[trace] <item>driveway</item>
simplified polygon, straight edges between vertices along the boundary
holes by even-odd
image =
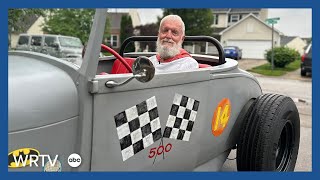
[[[263,59],[240,59],[242,60],[238,60],[239,66],[241,69],[245,70],[252,69],[254,67],[262,65],[266,63],[268,63],[268,61]]]

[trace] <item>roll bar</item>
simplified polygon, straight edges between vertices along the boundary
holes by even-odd
[[[216,39],[212,37],[208,36],[186,36],[184,40],[184,42],[209,42],[213,44],[217,49],[219,54],[219,65],[225,63],[225,57],[223,49],[219,41]],[[120,53],[118,53],[122,56],[124,55],[124,51],[128,44],[132,42],[138,41],[143,42],[153,42],[157,41],[157,36],[134,36],[127,38],[122,44],[120,48]]]
[[[89,38],[88,43],[82,64],[79,70],[81,76],[90,81],[95,77],[99,59],[99,53],[101,48],[101,44],[104,32],[107,15],[107,9],[97,9],[95,14],[94,19]],[[225,63],[225,57],[223,49],[219,41],[213,37],[207,36],[186,36],[183,42],[209,42],[213,44],[217,49],[219,54],[219,58],[218,65]],[[125,48],[130,42],[139,41],[149,41],[153,42],[157,41],[157,36],[134,36],[126,39],[123,43],[120,48],[120,55],[123,56]]]

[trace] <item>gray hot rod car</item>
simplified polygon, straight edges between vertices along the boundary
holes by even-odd
[[[211,37],[186,37],[184,41],[207,41],[217,46],[219,57],[205,55],[191,54],[199,63],[200,69],[157,74],[147,57],[156,53],[123,53],[127,43],[134,41],[154,41],[157,37],[131,37],[123,43],[119,54],[106,46],[102,47],[114,55],[98,58],[105,26],[107,10],[97,9],[84,59],[80,67],[57,58],[35,52],[9,51],[9,77],[8,90],[9,94],[8,165],[8,171],[37,171],[48,170],[46,162],[56,161],[51,168],[59,163],[59,168],[54,170],[71,171],[201,171],[202,166],[211,161],[211,171],[219,171],[232,149],[237,149],[237,167],[239,171],[294,171],[299,147],[300,129],[300,121],[298,111],[291,98],[275,94],[263,94],[257,79],[247,72],[238,68],[238,62],[224,57],[223,49],[217,40]],[[78,154],[82,159],[67,158],[74,153]],[[68,166],[72,160],[79,161],[76,166]]]

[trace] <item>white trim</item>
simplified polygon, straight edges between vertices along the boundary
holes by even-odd
[[[110,34],[110,42],[111,47],[118,48],[119,46],[119,35],[117,34]],[[116,46],[113,46],[114,41],[113,37],[116,36],[117,40],[116,41]],[[108,37],[107,39],[107,43],[109,43],[108,41]]]
[[[246,19],[250,17],[250,16],[254,18],[266,26],[271,29],[272,27],[267,24],[261,20],[251,13],[250,14],[243,18],[239,21],[227,28],[219,33],[219,35],[221,35],[227,31],[228,31],[232,28],[239,24]],[[276,29],[274,27],[274,31],[278,33],[280,35],[282,35],[282,33]]]

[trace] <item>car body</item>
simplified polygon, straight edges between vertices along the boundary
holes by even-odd
[[[38,52],[56,57],[61,58],[81,58],[82,50],[83,46],[81,41],[80,39],[76,37],[57,35],[50,34],[36,35],[24,34],[20,34],[16,48],[16,50],[29,51]]]
[[[154,68],[151,62],[146,58],[157,53],[134,52],[123,54],[125,46],[132,40],[150,40],[155,41],[158,37],[135,37],[127,39],[121,47],[120,55],[105,45],[101,46],[107,13],[106,9],[97,9],[88,44],[81,67],[54,57],[35,52],[15,51],[9,52],[8,104],[9,108],[8,131],[8,171],[43,171],[42,167],[26,166],[13,160],[18,157],[27,158],[32,152],[37,158],[41,154],[58,157],[63,171],[203,171],[204,166],[209,162],[212,171],[219,171],[232,149],[238,147],[239,170],[262,170],[293,171],[299,145],[299,116],[293,101],[285,96],[270,94],[264,95],[256,78],[246,71],[239,69],[237,61],[224,58],[223,50],[219,42],[211,37],[185,37],[185,41],[193,40],[197,41],[206,39],[217,47],[220,57],[205,55],[191,54],[198,62],[208,64],[203,68],[192,70],[154,74]],[[82,157],[81,166],[71,167],[69,158],[74,152]],[[242,164],[263,155],[268,157],[276,154],[275,158],[265,158],[260,167],[249,163]],[[113,56],[98,58],[101,47],[106,48]],[[251,135],[260,129],[256,136]],[[133,63],[130,68],[129,63]]]
[[[242,50],[237,46],[228,46],[224,47],[224,49],[225,57],[230,58],[237,60],[242,59]]]
[[[306,76],[308,72],[309,73],[312,73],[312,44],[309,44],[301,58],[301,76]]]

